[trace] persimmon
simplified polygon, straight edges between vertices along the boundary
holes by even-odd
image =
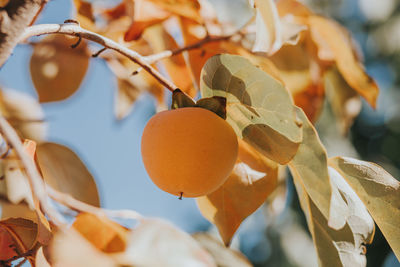
[[[237,159],[238,147],[237,136],[229,124],[216,114],[203,108],[195,107],[186,107],[158,113],[149,120],[144,130],[141,143],[141,148],[143,163],[152,181],[161,189],[174,195],[188,197],[196,197],[205,195],[214,191],[224,183],[229,176]]]

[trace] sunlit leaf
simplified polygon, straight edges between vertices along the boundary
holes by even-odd
[[[37,149],[37,161],[45,181],[48,184],[52,187],[62,192],[69,194],[79,200],[92,205],[99,206],[100,204],[99,194],[94,179],[84,164],[74,152],[68,148],[62,145],[53,143],[41,143]]]
[[[45,140],[47,136],[47,124],[45,121],[45,115],[38,101],[32,97],[24,93],[8,89],[0,91],[0,109],[1,113],[18,132],[21,137],[41,142]]]
[[[71,45],[76,43],[77,39],[68,37],[64,35],[48,35],[40,43],[36,44],[30,61],[30,69],[33,82],[38,94],[40,102],[49,102],[63,100],[72,95],[79,88],[88,68],[89,60],[86,43],[83,39],[76,48],[72,49]]]
[[[88,241],[78,233],[71,229],[68,230],[60,231],[56,233],[50,245],[50,251],[52,267],[53,266],[70,267],[68,266],[81,267],[93,266],[100,267],[116,267],[118,266],[113,259],[109,257],[104,253],[98,250]]]
[[[134,1],[134,9],[133,22],[129,28],[126,32],[124,38],[125,41],[129,41],[138,40],[141,36],[145,29],[149,27],[160,23],[169,18],[171,14],[157,5],[149,1],[145,0],[139,1]]]
[[[324,217],[328,220],[329,218],[331,191],[330,181],[328,171],[327,156],[326,151],[319,139],[318,134],[315,129],[307,118],[305,114],[301,109],[297,108],[297,114],[303,122],[303,140],[294,158],[289,164],[290,171],[295,179],[301,181],[302,185],[311,199],[318,207]],[[339,222],[339,225],[335,224],[335,228],[343,226]]]
[[[267,159],[244,141],[239,141],[239,147],[238,160],[229,178],[221,187],[214,192],[203,197],[197,198],[197,203],[201,212],[208,220],[216,225],[225,244],[228,246],[234,234],[244,219],[250,215],[265,202],[266,199],[276,187],[278,170],[277,164]]]
[[[179,88],[190,96],[192,97],[196,96],[197,91],[194,89],[192,75],[187,66],[184,59],[183,54],[179,54],[172,57],[167,58],[161,61],[172,80],[177,86]],[[143,37],[147,40],[150,45],[155,53],[158,53],[167,50],[174,50],[178,48],[177,44],[173,38],[165,29],[162,25],[158,25],[147,29]]]
[[[269,58],[278,70],[280,77],[285,85],[291,93],[297,106],[303,109],[309,119],[313,122],[316,120],[323,106],[325,98],[324,88],[321,79],[315,78],[320,76],[320,70],[316,63],[309,54],[310,49],[308,40],[307,39],[295,46],[284,46],[277,52]]]
[[[335,116],[339,130],[344,135],[347,133],[355,118],[359,113],[361,109],[361,101],[359,96],[355,90],[351,88],[343,78],[336,68],[332,68],[324,74],[325,86],[332,110]]]
[[[302,139],[301,122],[296,119],[294,107],[288,93],[282,84],[260,69],[253,65],[243,57],[224,54],[212,57],[207,62],[202,71],[201,78],[201,92],[203,97],[221,96],[227,98],[227,121],[233,128],[238,136],[243,139],[269,158],[281,164],[285,164],[292,159],[296,152]]]
[[[283,17],[290,14],[296,17],[307,17],[313,14],[305,5],[296,0],[278,0],[276,4],[278,10],[279,16]]]
[[[179,230],[168,223],[157,219],[147,219],[141,221],[139,225],[134,229],[130,235],[126,252],[119,255],[118,260],[125,265],[144,266],[163,266],[167,267],[186,266],[216,266],[212,257],[188,234]]]
[[[256,10],[256,39],[253,48],[253,52],[265,52],[269,54],[272,54],[279,50],[284,43],[293,44],[297,44],[299,37],[299,32],[305,29],[305,26],[296,23],[289,17],[280,18],[278,12],[275,2],[272,0],[254,0],[254,6]]]
[[[93,8],[91,3],[87,1],[83,0],[74,0],[73,2],[75,6],[76,10],[76,19],[80,24],[83,28],[90,30],[95,30],[95,18],[93,12]]]
[[[325,51],[330,49],[339,70],[348,84],[362,96],[363,96],[372,107],[375,107],[379,90],[375,82],[365,71],[363,66],[359,61],[352,47],[351,38],[346,30],[335,22],[319,16],[311,16],[309,19],[309,23],[313,39],[317,45]]]
[[[127,229],[112,221],[104,217],[99,217],[95,215],[88,213],[80,213],[76,218],[72,226],[94,246],[98,249],[104,252],[110,253],[117,252],[121,252],[125,250],[126,246],[128,231]]]
[[[192,236],[197,242],[213,256],[216,262],[217,266],[224,267],[248,267],[253,266],[249,261],[243,254],[238,251],[233,250],[225,247],[220,241],[208,234],[202,233],[197,233]]]
[[[38,267],[51,267],[51,266],[47,260],[45,256],[43,251],[43,247],[40,247],[37,252],[35,258],[35,266]]]
[[[337,157],[329,159],[329,164],[339,172],[353,189],[363,202],[390,245],[398,259],[400,259],[400,182],[393,177],[381,167],[373,163],[367,162],[345,157]]]
[[[200,24],[204,21],[203,20],[200,14],[200,5],[198,1],[199,0],[149,0],[158,6],[176,15],[184,17],[192,20]]]
[[[302,183],[298,178],[294,177],[294,180],[302,208],[306,216],[308,225],[314,241],[318,256],[319,265],[323,267],[326,266],[357,266],[362,267],[366,265],[365,250],[364,244],[371,242],[374,231],[374,224],[372,219],[366,210],[364,205],[347,183],[343,179],[334,169],[330,168],[329,173],[332,179],[332,185],[337,192],[341,194],[341,199],[345,204],[345,210],[342,215],[347,214],[344,218],[346,221],[345,225],[341,229],[335,230],[328,226],[328,221],[308,195]]]

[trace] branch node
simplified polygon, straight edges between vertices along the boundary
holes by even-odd
[[[98,51],[91,56],[95,58],[96,57],[97,57],[108,48],[104,47]]]
[[[68,19],[63,22],[65,23],[75,24],[79,26],[80,26],[80,23],[76,20],[72,19]]]

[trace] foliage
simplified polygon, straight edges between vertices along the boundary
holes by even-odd
[[[30,63],[30,71],[39,101],[12,90],[0,90],[1,168],[0,190],[1,200],[0,243],[0,262],[6,266],[23,257],[33,266],[250,266],[243,255],[229,248],[232,238],[242,222],[267,200],[272,202],[279,197],[280,181],[286,167],[290,170],[316,251],[320,266],[366,266],[365,245],[373,242],[376,222],[396,255],[400,259],[400,183],[378,165],[346,157],[329,158],[313,124],[317,121],[325,100],[329,101],[342,133],[346,133],[360,110],[360,96],[375,108],[379,89],[373,79],[365,72],[359,52],[349,32],[333,20],[318,15],[296,0],[257,0],[246,2],[247,22],[239,26],[221,19],[211,3],[205,0],[125,0],[108,9],[82,0],[74,0],[77,17],[62,24],[38,25],[19,24],[17,40],[3,40],[8,46],[36,35],[50,34],[35,43]],[[239,154],[234,168],[225,183],[212,193],[197,198],[198,207],[203,215],[218,228],[223,243],[205,234],[190,235],[161,220],[148,218],[129,210],[112,211],[100,208],[100,197],[94,178],[85,165],[70,148],[46,141],[46,125],[40,103],[63,101],[75,93],[86,75],[91,55],[102,59],[118,79],[115,102],[115,117],[119,120],[129,115],[139,95],[148,91],[157,101],[158,110],[165,110],[170,96],[164,88],[172,92],[172,108],[197,107],[211,110],[229,123],[239,139]],[[133,220],[137,225],[127,228],[115,219]],[[19,3],[4,0],[0,5],[6,9]],[[88,40],[101,45],[95,51]],[[71,225],[66,214],[74,211]],[[0,50],[0,55],[8,58],[8,51]],[[9,29],[0,23],[3,32]],[[200,94],[201,100],[192,100]]]

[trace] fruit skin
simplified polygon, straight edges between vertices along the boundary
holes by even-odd
[[[187,107],[158,113],[150,119],[145,128],[142,137],[141,148],[143,163],[152,181],[161,189],[174,195],[186,197],[196,197],[205,195],[214,191],[224,183],[229,176],[237,159],[238,149],[237,137],[230,125],[214,113],[205,109],[196,107]]]

